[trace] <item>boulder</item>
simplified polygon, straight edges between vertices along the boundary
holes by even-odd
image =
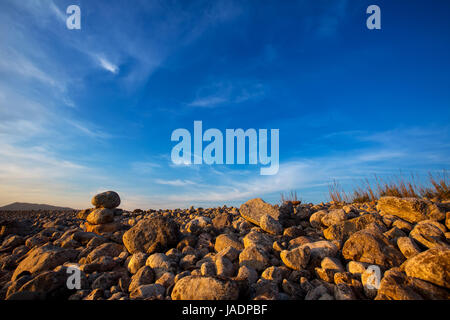
[[[399,266],[405,260],[401,252],[391,245],[387,239],[380,233],[367,230],[363,230],[357,232],[350,236],[350,237],[345,243],[342,250],[342,254],[345,259],[368,263],[379,265],[388,268]]]
[[[233,234],[222,234],[218,236],[217,236],[215,241],[215,245],[214,247],[217,252],[219,252],[229,247],[232,247],[239,251],[240,251],[244,249],[244,245],[240,242],[237,236]]]
[[[324,240],[320,240],[322,241],[318,241],[304,244],[299,247],[303,250],[306,246],[310,249],[310,253],[311,259],[316,259],[321,260],[326,257],[334,257],[338,254],[339,250],[334,243]]]
[[[411,223],[416,223],[425,220],[429,219],[436,220],[442,220],[443,214],[437,206],[430,202],[422,199],[412,198],[404,198],[392,197],[381,197],[378,201],[377,205],[377,209],[381,215],[389,214],[400,218]]]
[[[408,237],[401,237],[397,239],[397,245],[399,249],[405,257],[407,259],[408,259],[420,253],[420,249],[418,247],[412,239]]]
[[[155,275],[153,271],[150,267],[146,266],[144,266],[138,270],[131,278],[131,281],[129,286],[128,289],[130,293],[140,286],[150,284],[154,282],[155,280]]]
[[[163,252],[172,247],[177,245],[179,234],[179,225],[174,221],[172,219],[160,216],[156,216],[148,219],[144,219],[140,221],[123,235],[123,242],[128,251],[132,254],[138,252],[142,252],[150,254],[157,252]]]
[[[408,276],[413,277],[427,281],[436,285],[450,289],[450,248],[446,247],[435,247],[414,256],[406,261],[404,265],[404,270]]]
[[[254,230],[253,230],[248,233],[247,233],[243,239],[244,247],[246,248],[252,246],[257,246],[265,250],[267,250],[273,246],[273,240],[270,235]]]
[[[73,262],[77,258],[78,254],[77,250],[69,249],[63,249],[49,244],[44,246],[32,249],[27,254],[24,260],[21,261],[15,270],[13,274],[11,279],[12,281],[16,280],[18,276],[25,272],[27,273],[34,274],[54,269],[54,268],[67,262]]]
[[[112,191],[108,191],[106,192],[100,193],[94,196],[91,201],[92,205],[93,205],[97,208],[106,208],[111,209],[115,208],[119,206],[121,201],[119,196],[116,192]]]
[[[162,276],[165,272],[169,272],[173,270],[175,266],[174,267],[174,262],[164,254],[162,253],[154,253],[148,257],[147,262],[146,260],[146,265],[153,269],[154,272],[157,280],[160,276]]]
[[[84,209],[79,211],[77,214],[77,218],[80,219],[85,220],[92,211],[96,209],[90,208],[87,209]]]
[[[133,291],[130,294],[130,298],[133,299],[139,299],[150,300],[157,299],[161,300],[164,299],[165,291],[165,287],[159,284],[146,284],[148,285],[143,285],[138,287]]]
[[[267,253],[261,248],[257,246],[249,246],[242,251],[239,256],[239,266],[246,266],[254,269],[258,271],[262,271],[268,267],[270,263],[270,259]]]
[[[95,225],[88,223],[90,222],[85,222],[84,224],[86,231],[87,232],[91,232],[96,234],[101,235],[105,233],[113,233],[119,231],[123,228],[122,224],[118,222],[114,222],[103,224],[99,224]]]
[[[114,221],[114,214],[113,210],[105,208],[99,208],[94,210],[87,216],[86,220],[92,225],[106,224]]]
[[[123,250],[124,250],[124,246],[115,243],[109,242],[100,245],[93,250],[87,255],[86,260],[87,263],[91,263],[98,259],[99,258],[105,256],[114,257],[118,257]]]
[[[271,234],[276,235],[283,233],[283,228],[281,224],[276,220],[269,215],[265,213],[261,218],[259,222],[260,227],[265,231]]]
[[[281,259],[286,266],[294,270],[301,270],[305,269],[309,262],[311,254],[311,249],[308,247],[298,247],[292,250],[283,250],[280,254]]]
[[[266,214],[279,221],[282,217],[279,210],[273,206],[265,202],[260,198],[256,198],[250,200],[243,204],[241,206],[239,210],[242,217],[252,223],[259,226],[261,218]]]
[[[213,226],[217,229],[220,230],[226,227],[228,227],[232,225],[233,219],[232,215],[226,212],[221,212],[214,217],[212,221]]]
[[[239,295],[239,290],[237,285],[231,281],[224,281],[213,277],[203,276],[187,276],[177,281],[173,289],[171,296],[172,300],[236,300]]]
[[[342,209],[337,209],[330,211],[330,212],[322,217],[321,222],[324,225],[328,227],[341,222],[345,220],[346,218],[346,214],[344,210]]]
[[[138,253],[133,254],[130,259],[127,266],[128,270],[131,274],[134,274],[141,268],[146,264],[146,259],[147,261],[148,256],[147,254],[140,252],[136,252]]]
[[[443,225],[435,221],[429,220],[425,220],[416,224],[412,231],[410,232],[409,236],[413,239],[419,244],[426,248],[431,248],[435,246],[439,246],[446,245],[445,228]]]
[[[336,240],[345,241],[354,233],[364,229],[369,225],[373,223],[382,223],[380,218],[374,214],[364,214],[362,216],[337,223],[331,226],[324,230],[324,235],[327,240]]]
[[[450,300],[450,293],[445,289],[414,277],[407,276],[405,273],[401,272],[399,268],[394,268],[386,271],[380,283],[375,300],[421,300],[425,299],[430,300]]]
[[[315,228],[319,229],[323,226],[322,221],[322,219],[329,213],[325,210],[322,210],[315,212],[310,216],[309,221],[311,226]]]

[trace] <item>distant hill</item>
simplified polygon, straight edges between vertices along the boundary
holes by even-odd
[[[0,211],[30,211],[35,210],[33,211],[42,210],[66,211],[74,210],[75,209],[65,207],[61,207],[44,204],[40,204],[24,203],[16,202],[2,207],[0,207]]]

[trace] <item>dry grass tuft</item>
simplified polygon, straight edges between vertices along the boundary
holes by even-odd
[[[383,180],[375,175],[375,181],[374,186],[367,178],[363,180],[360,186],[355,187],[351,194],[347,194],[335,179],[329,186],[329,195],[332,201],[340,203],[361,203],[374,201],[384,196],[393,196],[403,198],[409,197],[435,199],[439,201],[450,199],[450,182],[445,169],[443,173],[435,176],[430,172],[427,185],[417,185],[413,174],[408,180],[404,179],[402,175],[394,177],[388,180]]]
[[[298,204],[301,202],[298,198],[297,196],[297,192],[293,190],[290,191],[290,192],[285,195],[286,194],[282,193],[280,195],[281,201],[280,199],[281,204],[285,203],[286,202],[293,202],[294,204]]]

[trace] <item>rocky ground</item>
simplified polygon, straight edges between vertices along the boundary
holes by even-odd
[[[375,203],[349,204],[326,203],[317,205],[286,202],[280,206],[273,206],[260,199],[249,200],[239,208],[229,207],[127,212],[118,208],[121,199],[115,192],[107,192],[94,197],[92,202],[95,207],[78,212],[0,212],[0,299],[20,299],[124,300],[133,299],[258,299],[343,300],[372,299],[450,299],[450,203],[441,203],[423,199],[384,197]],[[68,289],[69,267],[77,266],[80,271],[80,289]]]

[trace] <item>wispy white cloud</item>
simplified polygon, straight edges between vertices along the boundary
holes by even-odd
[[[235,81],[222,81],[200,87],[197,92],[196,98],[186,105],[192,107],[211,108],[220,106],[226,104],[239,104],[251,100],[262,98],[265,94],[266,89],[264,85],[258,82],[254,82],[247,80],[239,80]]]
[[[106,70],[114,74],[117,74],[119,71],[119,67],[116,65],[112,63],[106,59],[102,57],[98,57],[99,62],[101,67]]]
[[[192,181],[188,180],[181,180],[179,179],[175,180],[171,180],[155,179],[155,182],[159,184],[172,186],[176,186],[178,187],[182,186],[195,185],[196,183]]]

